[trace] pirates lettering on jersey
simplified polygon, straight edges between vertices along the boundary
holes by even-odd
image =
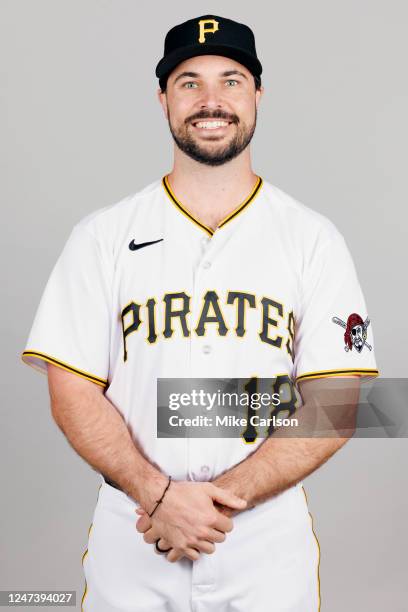
[[[205,337],[210,326],[214,326],[219,336],[224,337],[230,332],[241,338],[249,332],[246,322],[246,316],[249,309],[259,309],[260,329],[256,332],[261,341],[279,349],[285,348],[293,360],[294,356],[293,346],[295,325],[293,311],[289,312],[286,322],[283,304],[271,298],[264,296],[257,301],[256,296],[250,293],[239,291],[227,291],[225,305],[215,290],[207,290],[203,296],[201,309],[196,321],[189,321],[188,316],[191,312],[191,297],[184,291],[164,294],[163,299],[159,300],[153,297],[148,298],[145,304],[141,304],[131,301],[124,307],[121,313],[121,318],[123,337],[123,359],[127,362],[129,337],[133,332],[144,330],[146,341],[150,344],[156,343],[160,337],[170,339],[176,333],[187,339],[192,332],[198,336]],[[159,305],[162,309],[164,330],[158,331],[157,310]],[[235,319],[233,327],[228,325],[227,309],[235,308]],[[277,333],[278,328],[284,330],[281,335]]]
[[[215,291],[207,291],[203,299],[203,305],[197,326],[194,330],[198,336],[204,336],[206,331],[206,325],[209,323],[215,323],[219,325],[217,330],[220,336],[226,336],[228,329],[223,318],[223,316],[219,304],[219,297]],[[211,308],[214,314],[209,314]]]

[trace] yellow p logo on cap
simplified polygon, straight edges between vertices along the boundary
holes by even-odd
[[[204,20],[199,20],[199,34],[198,43],[202,43],[206,42],[206,34],[211,33],[215,33],[219,28],[219,22],[214,19],[208,19]],[[207,25],[211,25],[211,27],[207,27]]]

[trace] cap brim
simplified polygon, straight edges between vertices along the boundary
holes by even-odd
[[[158,79],[170,74],[175,67],[182,62],[193,57],[201,55],[219,55],[231,58],[245,66],[253,75],[260,75],[262,72],[262,66],[257,58],[238,48],[226,45],[218,45],[209,43],[204,45],[197,44],[184,47],[173,52],[162,58],[156,66],[155,73]]]

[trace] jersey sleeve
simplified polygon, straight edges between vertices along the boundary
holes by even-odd
[[[107,257],[93,233],[80,221],[73,229],[51,273],[37,309],[25,348],[21,355],[22,361],[43,373],[47,373],[47,364],[51,363],[105,387],[108,383],[109,367],[111,316],[111,295],[110,264]]]
[[[379,375],[375,358],[372,326],[354,264],[344,239],[340,232],[333,226],[325,235],[324,241],[321,245],[316,242],[309,255],[305,257],[299,309],[295,320],[295,343],[294,376],[296,382],[307,379],[331,376],[351,376],[370,377]]]

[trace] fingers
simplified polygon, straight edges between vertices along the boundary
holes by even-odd
[[[216,520],[215,521],[212,526],[215,529],[222,532],[227,533],[232,531],[233,527],[233,523],[232,519],[219,512],[217,512]]]
[[[214,505],[220,513],[224,514],[225,516],[230,517],[234,516],[238,511],[235,510],[224,505],[221,505],[216,502],[215,501]]]
[[[166,556],[166,559],[169,561],[174,563],[175,562],[182,558],[184,556],[184,552],[183,552],[178,549],[173,548]]]
[[[152,522],[149,516],[147,514],[142,516],[137,520],[136,524],[136,528],[140,533],[144,533],[145,532],[152,527]]]
[[[200,553],[196,549],[192,548],[186,548],[185,550],[177,549],[173,549],[166,555],[167,561],[174,562],[185,556],[191,560],[196,561],[200,557]]]
[[[204,540],[199,540],[195,545],[196,548],[201,552],[203,552],[207,554],[211,554],[215,551],[215,547],[214,543]]]
[[[227,506],[235,509],[242,510],[246,508],[247,504],[246,500],[245,500],[226,490],[211,484],[211,487],[209,492],[212,498],[218,502]]]
[[[135,512],[139,517],[143,517],[150,518],[147,512],[141,507],[137,507],[136,509],[135,507]]]
[[[152,527],[144,533],[143,538],[146,543],[155,544],[156,540],[160,537],[160,535],[155,527]]]
[[[198,560],[200,556],[200,552],[194,548],[187,548],[184,552],[184,556],[185,556],[191,560],[194,561]]]
[[[146,543],[153,545],[158,541],[158,547],[164,551],[170,548],[171,550],[167,553],[163,553],[170,562],[175,562],[185,557],[192,561],[196,561],[200,557],[201,553],[207,554],[211,554],[215,552],[215,544],[224,542],[226,538],[226,533],[232,531],[233,525],[232,519],[227,515],[217,510],[216,505],[213,509],[213,517],[206,527],[202,526],[197,532],[196,537],[188,543],[184,543],[182,548],[174,548],[168,540],[161,536],[163,533],[162,528],[155,527],[153,521],[142,507],[135,508],[135,513],[139,517],[136,523],[136,530],[143,535],[143,538]],[[231,504],[237,499],[242,506],[245,501],[209,483],[210,487],[209,496],[223,504]]]
[[[208,530],[208,534],[206,537],[207,540],[211,542],[217,543],[221,543],[225,541],[226,537],[225,533],[220,531],[216,529],[209,528]]]
[[[200,529],[199,528],[196,538],[195,542],[208,542],[212,544],[217,543],[221,543],[225,541],[226,537],[225,533],[215,528],[209,527]],[[193,546],[197,546],[194,542]]]
[[[158,543],[159,548],[165,550],[173,547],[171,545],[165,538],[160,538],[159,542]]]
[[[198,540],[194,545],[194,547],[188,547],[184,549],[174,548],[167,554],[167,559],[170,561],[174,561],[178,560],[184,556],[188,558],[193,561],[197,560],[200,556],[200,552],[201,553],[211,554],[215,552],[215,544],[211,542],[204,540]],[[166,541],[161,539],[159,543],[159,548],[168,548],[167,543],[165,546]]]

